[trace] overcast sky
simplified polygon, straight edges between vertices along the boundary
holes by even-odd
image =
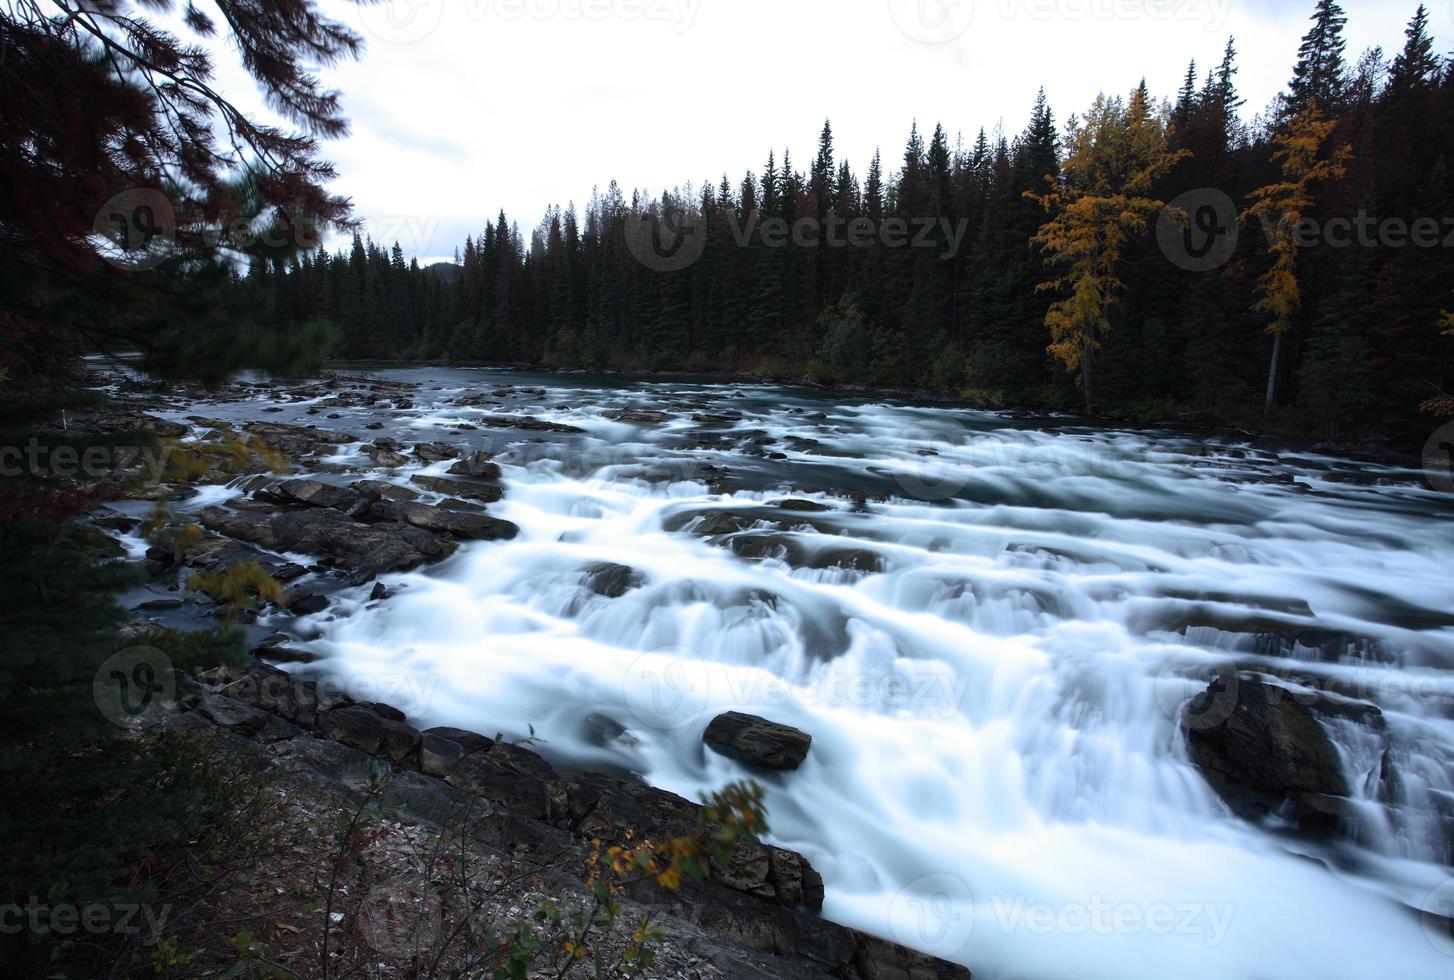
[[[1250,113],[1260,110],[1285,85],[1314,0],[609,0],[395,0],[363,9],[341,0],[323,4],[369,39],[363,60],[325,71],[327,81],[342,90],[353,132],[324,150],[341,172],[337,190],[352,197],[371,234],[423,260],[445,257],[502,208],[527,231],[551,203],[583,205],[614,177],[625,188],[665,188],[760,168],[770,148],[790,147],[800,170],[807,165],[825,116],[833,122],[837,150],[861,175],[876,146],[891,160],[900,155],[911,121],[930,131],[937,120],[967,140],[1002,121],[1009,135],[1023,127],[1038,88],[1044,85],[1059,123],[1101,91],[1127,92],[1144,75],[1156,95],[1174,95],[1190,58],[1214,66],[1230,33],[1237,38],[1240,87]],[[1416,0],[1347,0],[1350,61],[1371,44],[1395,53]],[[1431,22],[1441,54],[1454,49],[1451,0],[1435,0]]]

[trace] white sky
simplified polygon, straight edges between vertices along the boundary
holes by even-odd
[[[770,147],[791,147],[798,170],[807,168],[824,117],[832,118],[837,150],[861,176],[876,146],[896,162],[913,119],[928,132],[937,120],[969,141],[981,125],[991,130],[1002,119],[1009,135],[1024,127],[1038,87],[1044,85],[1058,121],[1089,104],[1099,89],[1126,92],[1144,75],[1156,96],[1173,96],[1192,56],[1202,69],[1218,63],[1228,33],[1237,37],[1240,88],[1249,114],[1261,110],[1286,83],[1314,0],[532,0],[388,0],[379,8],[358,8],[343,0],[323,0],[325,9],[358,28],[370,42],[363,60],[326,70],[325,79],[342,91],[353,133],[324,147],[341,174],[335,189],[351,197],[370,234],[424,261],[447,256],[502,208],[527,231],[551,203],[586,205],[594,186],[661,188],[760,169]],[[1350,61],[1371,44],[1395,54],[1417,0],[1346,0]],[[1454,50],[1454,0],[1433,0],[1431,25],[1441,54]],[[248,104],[236,73],[226,71],[224,89]]]

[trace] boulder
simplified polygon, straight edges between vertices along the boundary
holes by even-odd
[[[792,727],[776,723],[760,717],[734,711],[720,714],[710,722],[703,734],[703,742],[718,753],[751,766],[769,770],[792,770],[798,768],[806,757],[812,740],[810,735]]]
[[[402,721],[384,717],[370,706],[354,705],[331,710],[319,715],[316,725],[318,735],[347,745],[369,756],[386,755],[395,762],[401,761],[420,744],[421,736],[419,732]]]
[[[495,480],[501,478],[501,470],[498,464],[491,461],[491,455],[484,452],[476,452],[456,462],[447,470],[448,474],[466,476],[479,479],[488,479]]]
[[[498,484],[447,479],[426,475],[418,474],[411,477],[412,482],[430,491],[450,496],[487,503],[497,502],[503,497],[503,490]]]
[[[823,512],[833,510],[831,506],[820,502],[801,498],[786,498],[775,502],[775,505],[781,509],[800,512]]]
[[[608,411],[604,417],[617,421],[638,425],[659,424],[669,421],[671,417],[667,412],[637,408]]]
[[[641,574],[631,567],[615,563],[601,562],[586,566],[583,570],[585,587],[594,593],[609,598],[617,598],[642,584],[643,578]]]
[[[255,498],[286,505],[299,505],[347,510],[357,502],[359,494],[354,490],[309,479],[291,479],[268,482],[252,492]]]
[[[408,465],[411,461],[408,457],[397,451],[397,444],[390,440],[382,439],[364,447],[364,451],[377,466],[388,468],[396,468]]]
[[[421,459],[431,462],[437,462],[457,458],[460,454],[458,449],[446,443],[438,442],[417,443],[413,449],[414,455]]]
[[[1224,801],[1240,816],[1254,820],[1275,812],[1288,816],[1305,830],[1332,831],[1341,823],[1342,800],[1351,793],[1338,750],[1324,726],[1323,719],[1339,718],[1357,721],[1381,729],[1384,721],[1377,706],[1329,695],[1292,690],[1250,674],[1228,674],[1213,679],[1206,690],[1189,700],[1179,719],[1190,757]]]
[[[415,527],[442,534],[447,533],[461,539],[484,540],[508,540],[518,536],[519,528],[515,524],[476,512],[453,509],[442,506],[437,507],[415,502],[396,502],[376,505],[370,512],[376,515],[383,513]]]
[[[350,488],[361,494],[371,493],[386,499],[397,500],[414,500],[419,497],[419,493],[409,487],[382,480],[360,480],[352,483]]]
[[[246,513],[218,507],[208,507],[197,513],[198,519],[208,529],[276,551],[293,551],[326,555],[349,573],[353,584],[362,584],[381,572],[414,568],[426,561],[446,557],[454,550],[452,543],[420,528],[402,523],[362,524],[331,508],[315,508],[272,515]]]

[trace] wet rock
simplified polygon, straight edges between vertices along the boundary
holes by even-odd
[[[471,731],[447,726],[439,726],[426,730],[426,733],[455,742],[463,747],[467,753],[486,751],[495,744],[495,740]]]
[[[416,444],[413,449],[414,455],[429,462],[437,462],[458,457],[461,453],[457,448],[443,442],[427,442]]]
[[[139,611],[155,611],[174,610],[183,607],[183,600],[179,598],[159,598],[142,601],[134,608]]]
[[[396,500],[414,500],[419,497],[419,493],[409,487],[382,480],[360,480],[352,483],[350,488],[359,493],[371,493],[387,499]]]
[[[1223,800],[1238,814],[1254,820],[1275,812],[1289,816],[1305,830],[1333,831],[1340,824],[1341,800],[1350,793],[1338,750],[1321,721],[1334,717],[1382,728],[1382,714],[1376,706],[1331,695],[1297,692],[1249,674],[1219,676],[1185,706],[1180,723],[1186,738],[1188,754]]]
[[[498,484],[469,482],[462,480],[452,480],[420,474],[410,477],[412,482],[430,491],[460,498],[488,503],[496,502],[503,497],[503,490]]]
[[[292,638],[285,634],[277,633],[266,638],[252,651],[253,657],[273,663],[309,663],[317,661],[320,657],[317,653],[288,645]]]
[[[746,764],[769,770],[790,770],[798,768],[806,757],[812,740],[811,736],[797,729],[756,716],[734,711],[724,713],[713,719],[704,732],[703,740],[711,748],[721,754]]]
[[[364,447],[364,451],[377,466],[388,468],[399,468],[407,465],[412,461],[407,457],[389,446],[377,443]]]
[[[583,570],[585,577],[584,586],[596,594],[609,598],[618,598],[633,589],[640,587],[643,582],[643,576],[632,567],[608,562],[591,564]]]
[[[691,415],[692,421],[703,427],[713,428],[731,426],[742,419],[741,412],[729,411],[731,412],[709,413],[704,412]]]
[[[320,613],[328,608],[330,601],[328,597],[307,592],[290,594],[287,599],[287,607],[289,611],[297,615],[308,615]]]
[[[528,431],[538,431],[571,434],[582,433],[586,430],[567,424],[550,422],[530,416],[513,417],[499,416],[484,416],[477,420],[480,424],[494,428],[510,428]]]
[[[885,567],[885,559],[879,554],[864,548],[821,548],[811,553],[802,564],[815,569],[835,567],[868,573],[882,572]]]
[[[804,512],[822,512],[834,510],[832,506],[816,501],[799,498],[786,498],[775,502],[776,507],[786,510]]]
[[[491,461],[491,455],[484,452],[475,452],[469,456],[454,463],[448,470],[448,474],[466,476],[474,478],[495,480],[501,478],[501,470],[499,466]]]
[[[377,601],[389,598],[391,594],[382,582],[375,582],[369,597],[370,601]]]
[[[281,504],[323,507],[346,510],[357,502],[359,494],[354,490],[309,479],[290,479],[267,483],[253,491],[253,497]]]
[[[642,425],[660,424],[669,421],[671,417],[668,413],[659,411],[637,408],[610,411],[605,413],[605,417],[613,420],[631,424]]]
[[[403,521],[411,526],[442,534],[446,533],[462,539],[481,540],[511,540],[519,534],[519,528],[515,524],[480,513],[433,506],[414,502],[393,502],[374,506],[373,514],[387,513],[392,519]]]
[[[201,523],[210,530],[275,551],[290,551],[323,554],[350,573],[352,581],[359,585],[381,572],[414,568],[426,561],[445,557],[453,551],[453,545],[423,529],[400,523],[362,524],[335,510],[322,508],[272,515],[252,514],[211,506],[197,513]]]
[[[242,427],[271,448],[290,455],[299,455],[316,451],[320,445],[335,445],[356,441],[354,436],[344,432],[272,422],[252,421]]]

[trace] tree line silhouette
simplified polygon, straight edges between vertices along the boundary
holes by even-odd
[[[583,208],[554,206],[526,233],[504,214],[463,243],[454,262],[425,267],[357,233],[347,251],[256,257],[230,284],[235,305],[275,328],[326,320],[338,327],[340,355],[628,370],[751,371],[770,376],[951,393],[988,404],[1088,408],[1114,414],[1272,424],[1329,438],[1422,438],[1431,426],[1426,411],[1448,410],[1454,230],[1448,157],[1454,135],[1454,63],[1434,52],[1425,7],[1419,6],[1396,57],[1373,48],[1351,63],[1345,54],[1344,13],[1334,0],[1318,0],[1286,92],[1253,121],[1242,120],[1234,42],[1209,72],[1192,63],[1175,98],[1155,99],[1143,83],[1126,96],[1106,96],[1058,126],[1043,91],[1018,135],[980,132],[968,141],[913,126],[901,156],[888,163],[877,152],[861,175],[837,155],[828,122],[804,170],[787,151],[769,154],[762,170],[650,194],[609,185]]]

